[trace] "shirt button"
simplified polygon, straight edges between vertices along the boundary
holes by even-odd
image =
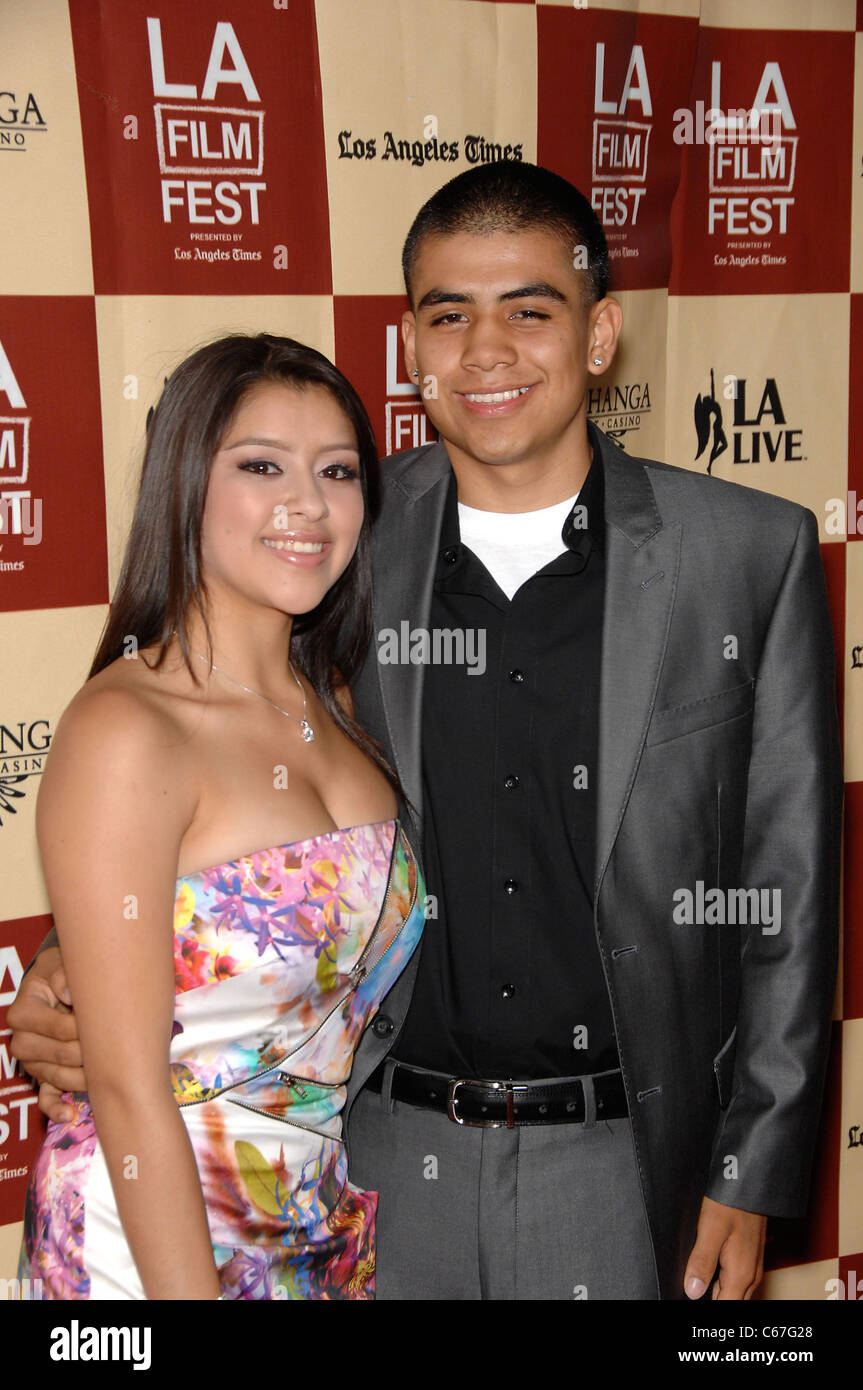
[[[504,787],[509,790],[517,788],[519,785],[519,780],[518,776],[514,774],[509,774],[504,780]]]
[[[516,881],[511,879],[507,879],[504,884],[504,890],[509,895],[515,894],[518,890],[518,885]]]
[[[501,986],[500,993],[502,999],[510,999],[516,994],[515,986],[511,983],[505,983]]]
[[[448,548],[443,553],[443,559],[448,564],[454,564],[457,560],[458,556],[458,552],[456,548]]]
[[[509,672],[509,678],[512,683],[523,683],[525,679],[523,672],[521,670],[516,668]]]

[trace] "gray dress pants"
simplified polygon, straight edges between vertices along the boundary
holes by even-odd
[[[649,1300],[659,1298],[654,1257],[638,1179],[629,1118],[595,1122],[588,1107],[586,1123],[496,1128],[461,1127],[440,1113],[393,1101],[388,1096],[389,1066],[382,1095],[365,1088],[353,1103],[347,1126],[350,1181],[358,1187],[378,1192],[376,1298],[384,1300]]]

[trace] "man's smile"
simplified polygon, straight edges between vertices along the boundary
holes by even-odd
[[[509,388],[497,391],[490,391],[479,393],[469,392],[459,393],[469,401],[486,404],[497,403],[513,399],[525,393],[532,388],[527,387]]]
[[[484,416],[496,416],[513,414],[534,388],[535,383],[530,385],[468,392],[455,392],[456,397],[463,402],[472,414]]]

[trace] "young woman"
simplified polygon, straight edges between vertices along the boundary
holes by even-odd
[[[36,811],[39,846],[81,1037],[88,1092],[68,1097],[72,1120],[51,1123],[30,1177],[21,1274],[41,1281],[45,1298],[372,1298],[376,1194],[358,1191],[348,1183],[340,1116],[354,1050],[367,1023],[418,943],[423,892],[415,860],[397,820],[396,779],[372,740],[353,722],[347,685],[363,657],[370,635],[370,528],[380,480],[372,429],[355,391],[325,357],[286,338],[228,337],[197,351],[175,370],[150,421],[141,488],[117,595],[88,680],[59,722]]]

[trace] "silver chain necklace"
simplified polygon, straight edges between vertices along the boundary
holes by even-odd
[[[288,663],[289,669],[300,691],[303,701],[303,718],[299,719],[261,693],[244,685],[196,651],[190,648],[193,654],[210,666],[212,670],[221,674],[240,689],[261,699],[286,717],[301,725],[301,735],[304,741],[308,743],[314,740],[315,734],[306,717],[307,709],[306,694],[289,658]]]

